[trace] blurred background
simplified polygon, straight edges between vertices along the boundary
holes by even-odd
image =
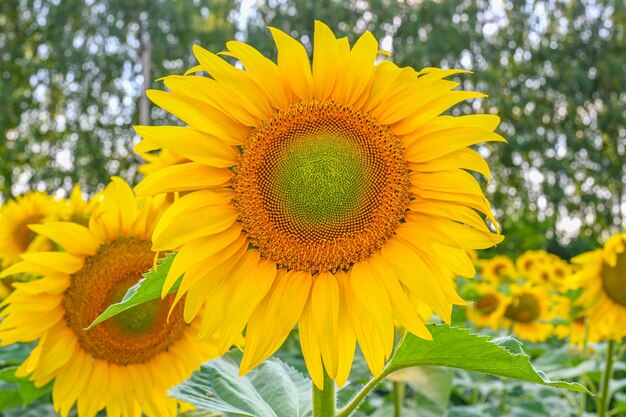
[[[398,65],[419,68],[431,66],[471,69],[475,73],[458,76],[465,89],[478,89],[490,97],[457,106],[452,113],[488,112],[501,115],[500,130],[510,143],[478,147],[492,167],[492,183],[483,182],[507,240],[492,251],[515,256],[524,250],[544,248],[564,258],[598,246],[598,241],[626,226],[626,47],[625,43],[626,9],[623,0],[500,1],[420,0],[238,0],[1,0],[0,7],[0,202],[33,188],[66,196],[77,181],[89,195],[101,189],[111,175],[120,175],[135,184],[139,178],[137,167],[143,161],[131,151],[138,140],[131,127],[135,124],[170,124],[174,121],[145,100],[144,88],[164,88],[155,79],[170,74],[181,74],[195,63],[191,51],[194,42],[218,53],[229,39],[244,40],[274,59],[276,51],[266,26],[278,26],[310,47],[314,19],[323,20],[340,35],[354,39],[365,30],[371,30]]]

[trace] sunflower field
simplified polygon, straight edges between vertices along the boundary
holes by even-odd
[[[4,0],[0,6],[0,348],[0,417],[367,417],[613,417],[626,416],[626,47],[626,6],[618,1],[296,0],[151,0]]]

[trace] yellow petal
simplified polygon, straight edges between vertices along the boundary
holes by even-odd
[[[278,350],[298,321],[308,298],[312,282],[311,274],[299,271],[290,271],[277,274],[273,287],[259,304],[250,317],[246,332],[245,348],[240,367],[240,374],[244,375]]]
[[[149,90],[145,93],[153,103],[176,116],[191,126],[197,129],[220,138],[230,145],[242,145],[249,134],[250,128],[242,124],[235,121],[220,110],[212,106],[206,102],[201,101],[177,94],[154,90]]]
[[[338,56],[338,46],[336,38],[330,28],[316,19],[315,24],[314,33],[313,66],[312,70],[313,74],[313,94],[316,99],[321,102],[328,98],[334,86],[339,66],[345,57],[343,56]]]
[[[27,262],[38,265],[68,274],[72,274],[80,270],[83,266],[84,262],[84,258],[80,256],[72,255],[68,253],[60,252],[38,252],[34,253],[27,253],[22,255],[22,258]]]
[[[477,152],[472,149],[467,148],[463,148],[438,158],[422,163],[409,163],[408,166],[412,171],[427,172],[448,171],[461,168],[477,172],[485,176],[489,183],[491,178],[489,166],[483,157]]]
[[[231,204],[207,205],[201,205],[185,204],[191,201],[182,201],[186,197],[191,197],[193,193],[181,199],[167,209],[154,230],[152,239],[154,251],[173,250],[185,243],[200,237],[212,235],[223,231],[231,227],[239,217],[239,211]]]
[[[226,45],[231,55],[239,60],[243,65],[250,76],[264,91],[273,107],[279,109],[283,109],[287,107],[289,103],[291,94],[288,90],[287,80],[283,78],[277,65],[251,46],[239,41],[229,41]]]
[[[358,262],[353,265],[348,274],[346,289],[346,295],[349,314],[357,339],[370,370],[375,377],[381,374],[386,360],[391,353],[393,347],[394,329],[391,306],[387,293],[383,285],[377,279],[367,263],[363,262]]]
[[[234,271],[226,280],[226,294],[230,294],[230,299],[224,307],[224,315],[226,319],[221,328],[218,349],[221,354],[225,353],[234,343],[241,334],[251,314],[270,289],[276,276],[276,263],[261,259],[258,251],[250,250],[245,254],[241,264],[245,266]]]
[[[312,306],[310,300],[305,306],[298,324],[299,337],[302,352],[307,370],[315,386],[320,390],[324,389],[324,372],[320,348],[320,344],[311,311]]]
[[[309,59],[306,50],[302,44],[287,34],[275,28],[269,28],[272,35],[278,51],[277,60],[278,66],[289,83],[292,89],[301,100],[307,101],[311,100],[313,91],[312,82],[312,74]]]
[[[95,255],[98,250],[99,245],[91,232],[85,226],[70,222],[46,222],[45,224],[33,225],[29,226],[34,232],[44,236],[60,245],[67,251],[73,254],[84,255],[88,256]]]
[[[174,284],[185,272],[205,259],[215,254],[224,249],[235,241],[241,235],[242,227],[240,223],[235,223],[229,228],[222,232],[212,235],[199,238],[189,242],[181,247],[174,259],[170,268],[162,289],[162,298],[166,295]]]
[[[470,91],[445,91],[444,94],[438,96],[430,101],[424,102],[422,106],[416,108],[414,112],[393,125],[392,131],[397,135],[401,136],[410,134],[420,128],[421,126],[437,117],[453,106],[463,101],[474,98],[482,98],[487,96],[481,93]]]
[[[381,249],[381,253],[385,261],[391,266],[399,280],[410,290],[427,303],[444,321],[449,318],[448,316],[451,306],[438,282],[438,279],[433,276],[433,272],[420,256],[415,253],[410,246],[398,239],[389,239]]]
[[[173,165],[162,169],[144,178],[135,188],[138,195],[152,195],[162,193],[199,190],[201,189],[220,186],[225,184],[232,178],[233,173],[225,168],[219,168],[208,166],[195,162],[186,163]]]
[[[406,148],[405,157],[408,161],[415,162],[426,162],[466,147],[483,142],[492,141],[505,142],[505,139],[496,133],[483,130],[484,129],[469,127],[459,127],[440,130],[422,135],[417,138],[406,137],[402,140]]]
[[[237,163],[238,151],[233,147],[223,142],[218,138],[214,136],[189,127],[165,126],[135,126],[134,129],[141,137],[166,148],[173,150],[188,159],[210,166],[220,168],[224,168],[232,166]]]
[[[319,341],[322,357],[327,373],[332,379],[336,378],[338,366],[338,354],[337,345],[338,329],[339,307],[339,287],[334,275],[328,272],[322,272],[313,278],[313,285],[311,291],[310,301],[311,307],[311,315],[316,334]]]
[[[394,313],[394,317],[409,331],[417,336],[427,340],[432,340],[432,336],[421,319],[419,314],[402,287],[394,271],[382,257],[379,253],[375,253],[365,262],[369,263],[371,269],[375,272],[377,277],[386,288]]]
[[[340,287],[338,327],[337,336],[337,350],[338,366],[336,378],[336,384],[341,387],[347,382],[351,369],[355,354],[356,346],[356,336],[349,317],[348,308],[346,298],[347,274],[340,270],[336,272],[335,277]]]
[[[367,30],[356,42],[347,58],[340,67],[337,76],[337,80],[330,96],[343,104],[350,105],[354,103],[362,92],[371,81],[375,61],[378,49],[378,43],[374,36]]]

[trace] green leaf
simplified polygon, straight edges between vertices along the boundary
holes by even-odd
[[[3,347],[0,350],[0,366],[4,366],[19,365],[27,358],[31,351],[34,346],[34,343],[15,343],[8,346]]]
[[[0,381],[3,381],[7,383],[3,387],[13,393],[16,399],[21,399],[18,405],[26,406],[51,390],[52,384],[48,384],[42,387],[36,387],[33,382],[24,377],[19,377],[15,376],[16,366],[7,367],[0,370]],[[14,402],[12,398],[8,403],[9,406],[13,406]]]
[[[385,375],[404,368],[416,366],[441,366],[468,370],[503,377],[510,378],[573,391],[589,393],[582,385],[575,383],[548,380],[542,373],[534,369],[528,357],[517,344],[513,343],[509,338],[495,341],[504,344],[507,348],[491,341],[487,337],[470,333],[469,329],[463,329],[439,325],[428,325],[433,337],[432,341],[423,340],[411,334],[407,335],[388,364],[384,371]]]
[[[166,278],[176,253],[169,253],[158,261],[157,267],[149,270],[138,283],[130,287],[120,302],[111,305],[85,329],[88,330],[108,319],[127,310],[140,304],[161,298],[161,292]],[[180,278],[167,293],[169,294],[177,291],[180,285]]]
[[[170,395],[179,400],[192,404],[198,409],[216,411],[254,417],[307,417],[312,415],[311,392],[311,381],[293,368],[279,360],[273,358],[264,362],[244,377],[238,377],[240,352],[232,351],[225,356],[208,362],[188,379],[170,391]]]

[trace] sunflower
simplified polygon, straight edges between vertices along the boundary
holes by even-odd
[[[20,255],[24,253],[51,249],[51,244],[49,240],[42,236],[37,235],[29,229],[28,225],[40,223],[45,220],[57,220],[69,215],[69,209],[64,201],[55,199],[40,191],[32,191],[8,201],[8,202],[0,208],[0,269],[5,268],[19,261]]]
[[[197,343],[195,337],[199,329],[199,322],[185,323],[182,304],[168,314],[173,298],[151,302],[125,312],[89,330],[84,330],[107,306],[119,300],[153,264],[156,254],[150,250],[150,236],[164,205],[155,199],[136,200],[128,184],[115,177],[103,194],[103,201],[91,217],[88,228],[72,222],[49,222],[31,227],[35,232],[52,240],[64,248],[66,252],[42,252],[23,255],[24,260],[3,271],[3,276],[25,271],[44,275],[40,279],[26,283],[15,283],[16,290],[2,303],[0,330],[0,347],[19,342],[39,341],[37,345],[16,372],[17,376],[30,378],[38,387],[53,381],[52,396],[55,409],[66,417],[76,402],[79,417],[92,417],[105,407],[109,416],[139,417],[142,411],[150,417],[177,416],[177,402],[166,397],[166,390],[185,379],[206,359],[216,355],[216,347],[208,342]]]
[[[498,255],[493,258],[481,261],[481,274],[484,279],[491,282],[497,283],[503,280],[512,278],[516,276],[516,270],[512,260],[504,255]]]
[[[306,365],[317,387],[323,388],[324,371],[341,386],[348,378],[357,340],[373,374],[379,375],[394,346],[394,321],[421,338],[432,338],[416,311],[422,302],[449,324],[453,304],[464,303],[452,286],[451,273],[467,277],[476,274],[466,250],[490,247],[504,238],[490,230],[480,212],[496,223],[477,180],[466,169],[489,175],[489,169],[479,153],[466,147],[483,141],[505,141],[494,131],[500,120],[494,115],[444,116],[440,114],[461,101],[485,96],[478,92],[452,90],[460,84],[444,78],[468,71],[401,68],[387,60],[377,63],[378,41],[367,31],[351,48],[346,38],[337,39],[328,27],[316,21],[312,67],[303,45],[278,29],[270,29],[278,50],[276,64],[245,43],[232,40],[221,55],[239,60],[240,67],[196,45],[193,50],[200,64],[181,76],[168,76],[163,80],[171,92],[147,91],[152,102],[185,121],[189,126],[135,127],[143,141],[139,149],[162,148],[176,153],[192,161],[168,166],[146,177],[135,189],[140,196],[171,192],[188,192],[165,212],[153,233],[153,251],[179,249],[163,289],[164,295],[184,273],[177,297],[187,294],[186,310],[195,313],[206,305],[200,339],[219,330],[219,349],[222,354],[246,326],[246,342],[240,372],[245,373],[276,352],[296,323]],[[211,77],[192,75],[203,70]]]
[[[603,327],[597,323],[590,325],[588,329],[585,329],[586,313],[584,308],[577,303],[577,299],[566,296],[560,295],[554,297],[553,311],[552,315],[561,320],[554,326],[554,334],[560,339],[566,339],[570,344],[582,346],[585,342],[585,334],[587,331],[587,343],[595,343],[600,341],[604,338],[605,332]]]
[[[544,290],[531,284],[527,284],[522,286],[514,285],[510,286],[511,295],[506,302],[502,318],[503,327],[511,329],[513,333],[522,338],[534,343],[544,341],[552,334],[553,326],[549,321],[553,319],[553,310],[551,310],[551,302]]]
[[[619,233],[610,237],[602,249],[587,252],[574,258],[572,262],[580,266],[580,270],[576,274],[574,278],[576,284],[583,290],[580,301],[589,312],[589,319],[591,323],[606,327],[607,337],[618,340],[626,335],[626,233]]]
[[[517,269],[520,275],[524,277],[529,277],[532,272],[539,266],[545,264],[549,262],[549,260],[547,252],[540,250],[530,250],[525,252],[517,258],[516,263]]]
[[[496,330],[499,328],[505,308],[506,297],[497,290],[494,286],[487,284],[479,284],[476,290],[473,302],[466,310],[467,318],[477,327],[487,327]]]

